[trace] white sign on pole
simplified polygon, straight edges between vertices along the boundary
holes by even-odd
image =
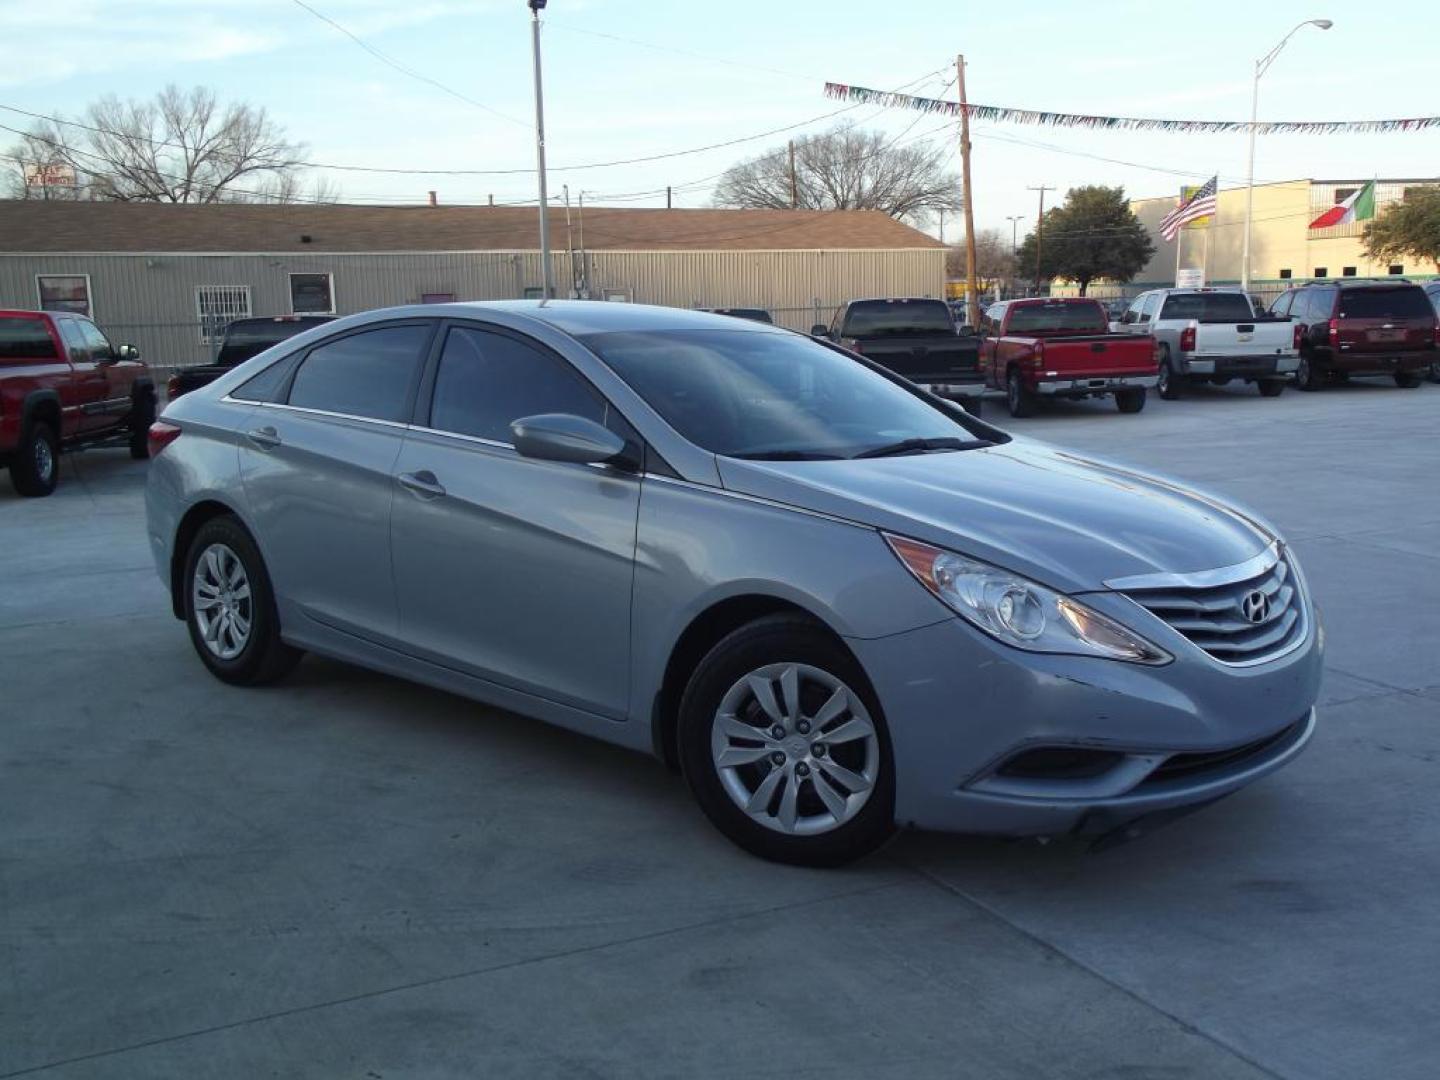
[[[1204,269],[1197,267],[1189,267],[1177,270],[1176,283],[1176,288],[1200,288],[1204,286]]]
[[[74,187],[76,183],[76,174],[72,166],[58,163],[41,164],[27,163],[24,166],[24,178],[26,187],[33,188],[58,187]]]

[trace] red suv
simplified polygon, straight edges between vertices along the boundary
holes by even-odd
[[[71,313],[0,309],[0,465],[7,465],[16,491],[25,496],[48,496],[57,485],[59,449],[124,437],[134,458],[148,458],[147,433],[157,411],[154,383],[133,345],[114,346],[90,319]]]
[[[1440,329],[1435,310],[1421,287],[1402,279],[1317,281],[1287,291],[1272,304],[1271,315],[1292,319],[1300,357],[1295,383],[1303,390],[1317,390],[1328,381],[1343,381],[1353,375],[1391,375],[1399,387],[1418,387],[1422,376],[1440,356]]]

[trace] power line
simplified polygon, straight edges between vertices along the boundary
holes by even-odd
[[[528,127],[527,122],[509,116],[433,78],[408,67],[371,45],[339,22],[301,0],[292,0],[296,5],[330,26],[386,65],[414,79],[432,86],[453,97],[508,122]]]

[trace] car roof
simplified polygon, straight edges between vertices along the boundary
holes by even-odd
[[[458,317],[501,311],[524,316],[546,323],[569,335],[618,332],[696,329],[708,329],[760,333],[788,333],[768,324],[737,319],[731,316],[689,309],[619,302],[572,300],[509,300],[464,302],[445,304],[412,305],[402,309],[391,309],[391,315]]]

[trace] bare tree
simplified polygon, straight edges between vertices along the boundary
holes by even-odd
[[[1015,262],[1010,240],[998,229],[989,229],[976,232],[976,267],[977,277],[984,281],[1007,280],[1014,276]],[[963,278],[966,273],[966,256],[964,246],[958,245],[946,249],[946,276],[953,278]]]
[[[886,134],[843,124],[823,133],[794,140],[794,174],[788,145],[777,147],[728,169],[718,182],[713,200],[716,206],[749,208],[876,209],[919,225],[940,209],[953,210],[961,205],[960,179],[943,168],[946,149],[926,144],[897,145]]]
[[[65,165],[73,169],[78,182],[75,197],[121,201],[203,203],[270,198],[270,192],[296,191],[297,175],[304,167],[304,145],[290,142],[263,109],[242,103],[218,104],[214,92],[201,86],[184,93],[172,84],[150,101],[126,101],[110,95],[91,104],[77,124],[38,123],[6,156],[13,167],[12,184],[23,188],[23,163],[30,160]],[[56,188],[42,193],[53,198]]]

